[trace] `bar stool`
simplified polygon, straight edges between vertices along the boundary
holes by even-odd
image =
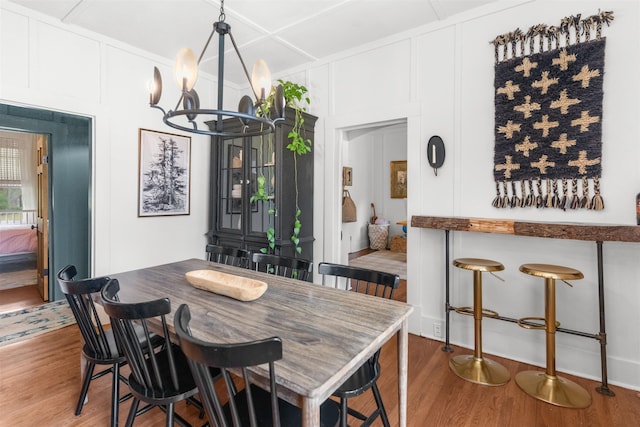
[[[544,264],[522,264],[519,269],[522,273],[545,278],[545,318],[529,317],[518,319],[519,326],[529,329],[546,329],[546,368],[544,373],[539,371],[522,371],[516,375],[515,380],[519,387],[534,398],[559,406],[573,408],[584,408],[590,405],[591,397],[587,390],[574,382],[556,375],[555,362],[556,347],[555,342],[555,333],[560,324],[556,319],[556,304],[555,281],[560,280],[571,286],[566,280],[576,280],[584,277],[580,271],[567,267]],[[543,324],[533,324],[535,320],[543,321]]]
[[[457,313],[474,316],[474,328],[475,342],[473,355],[459,355],[450,359],[449,366],[456,375],[468,381],[479,384],[494,386],[503,385],[509,381],[510,375],[507,369],[499,363],[482,357],[482,330],[481,323],[483,317],[498,317],[498,312],[482,308],[482,272],[491,272],[504,270],[503,264],[492,260],[472,258],[461,258],[453,260],[453,265],[459,268],[473,271],[474,295],[474,302],[473,307],[460,307],[455,309]]]

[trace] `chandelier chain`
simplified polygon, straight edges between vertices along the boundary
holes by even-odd
[[[224,0],[221,0],[220,11],[220,12],[218,20],[220,22],[224,22],[226,17],[224,10]]]

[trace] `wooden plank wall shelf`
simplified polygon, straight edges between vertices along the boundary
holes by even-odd
[[[609,389],[607,376],[605,302],[603,258],[602,243],[606,241],[625,242],[640,242],[640,226],[575,223],[560,223],[521,221],[506,219],[459,217],[413,216],[411,220],[411,227],[443,230],[445,234],[445,340],[444,351],[452,351],[450,344],[449,316],[451,311],[457,308],[450,305],[450,257],[449,232],[454,231],[491,233],[544,238],[579,240],[595,242],[597,247],[599,310],[600,331],[594,334],[558,327],[557,331],[594,339],[600,342],[602,384],[595,389],[600,393],[607,396],[615,396],[614,392]],[[501,316],[496,319],[516,323],[518,319]]]

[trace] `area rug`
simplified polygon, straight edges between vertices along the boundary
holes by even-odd
[[[66,300],[60,300],[29,308],[0,314],[0,346],[2,346],[40,335],[74,323],[75,319]]]
[[[406,253],[400,252],[394,252],[387,250],[380,250],[354,259],[349,262],[350,265],[358,267],[398,274],[400,278],[406,280]]]

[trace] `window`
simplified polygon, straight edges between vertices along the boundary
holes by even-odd
[[[13,138],[0,137],[0,210],[22,210],[21,172],[20,151],[18,145],[19,141]]]
[[[1,132],[0,137],[0,224],[18,224],[33,223],[37,206],[36,145],[36,135],[28,133],[8,132]]]

